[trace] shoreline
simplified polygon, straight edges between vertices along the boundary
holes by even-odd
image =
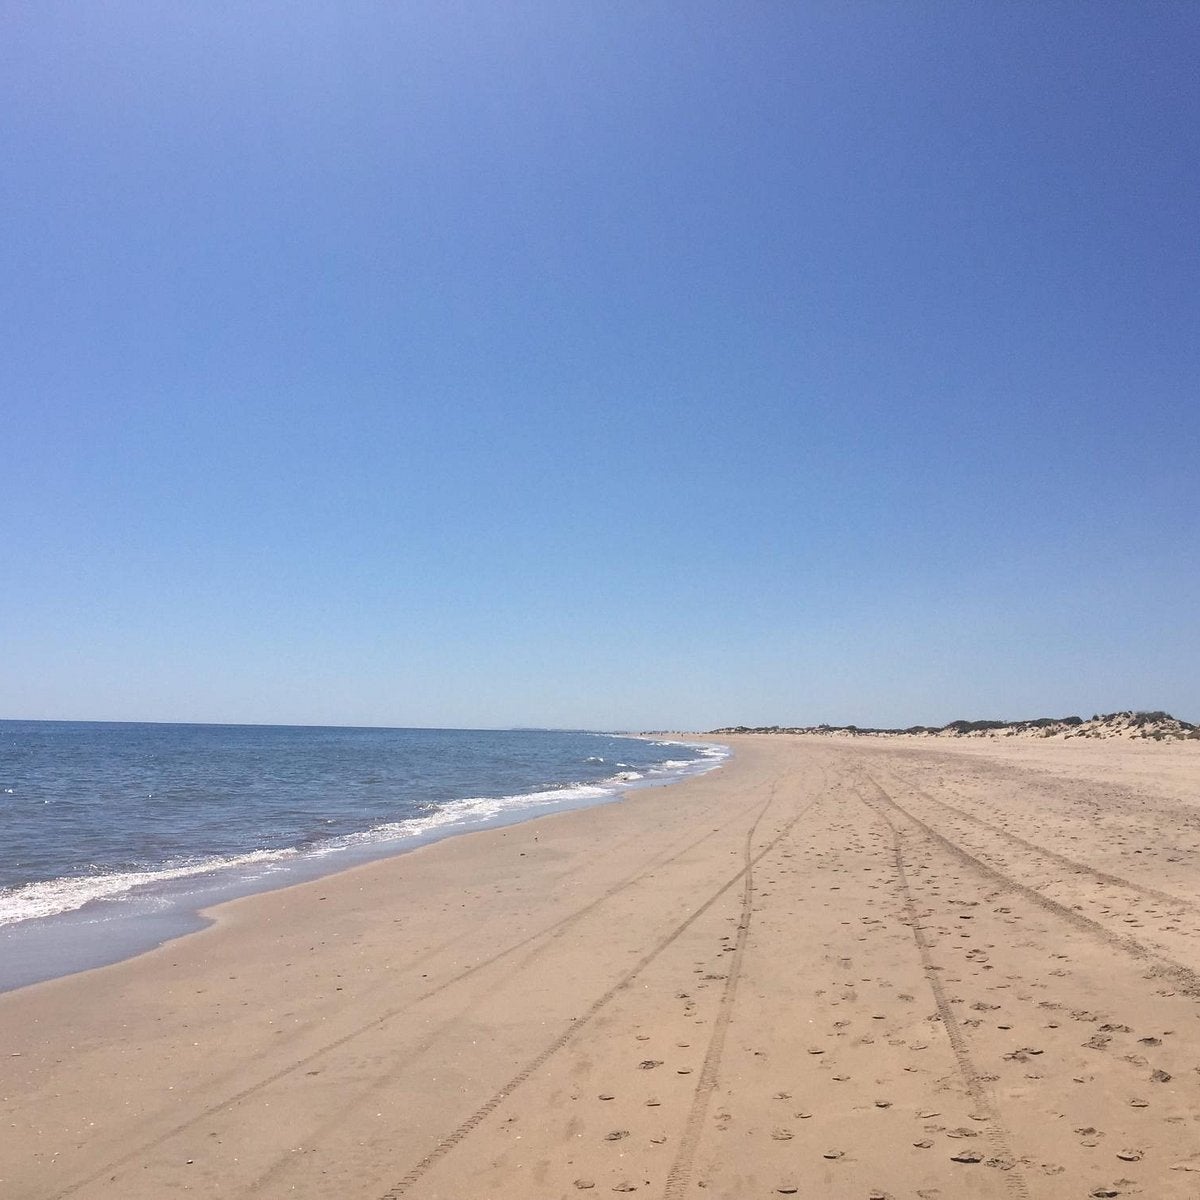
[[[148,1200],[185,1190],[203,1196],[522,1199],[636,1191],[645,1196],[900,1195],[1075,1197],[1101,1188],[1185,1200],[1200,1167],[1200,1106],[1188,1081],[1200,1059],[1199,747],[851,744],[804,737],[742,738],[724,768],[670,787],[641,789],[614,803],[458,837],[319,880],[222,904],[214,925],[128,961],[0,995],[0,1094],[9,1136],[0,1148],[0,1188],[24,1199]]]
[[[91,899],[78,908],[0,925],[0,995],[29,986],[120,963],[208,928],[215,919],[209,914],[226,903],[318,881],[367,864],[406,855],[453,837],[522,824],[549,815],[616,803],[639,789],[673,786],[721,767],[729,759],[725,757],[703,758],[675,771],[628,780],[616,778],[582,788],[563,788],[564,800],[545,800],[548,791],[498,798],[511,806],[482,818],[432,827],[386,840],[353,842],[336,849],[272,859],[265,863],[224,863],[174,879],[148,879],[119,894]],[[723,742],[674,739],[663,743],[706,749],[724,746]],[[621,735],[655,743],[659,735]]]

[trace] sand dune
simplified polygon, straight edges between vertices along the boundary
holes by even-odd
[[[939,727],[921,726],[888,729],[822,725],[803,727],[770,726],[762,727],[732,726],[711,731],[716,736],[746,733],[771,734],[808,734],[828,737],[949,738],[1002,738],[1123,739],[1160,741],[1200,740],[1200,727],[1162,711],[1126,710],[1102,715],[1094,714],[1089,720],[1078,716],[1054,718],[1047,717],[1014,721],[992,720],[957,720]]]
[[[816,738],[732,737],[738,755],[727,768],[683,786],[643,791],[618,804],[458,839],[320,882],[223,906],[216,926],[131,962],[0,997],[0,1195],[18,1197],[484,1197],[543,1198],[628,1193],[657,1197],[1047,1197],[1200,1196],[1200,743]]]

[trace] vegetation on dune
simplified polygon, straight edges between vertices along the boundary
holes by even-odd
[[[990,719],[972,720],[958,719],[939,727],[916,725],[903,728],[877,728],[852,725],[780,726],[731,726],[709,731],[716,735],[745,733],[768,734],[783,733],[858,736],[938,736],[949,737],[976,736],[1111,737],[1138,738],[1156,740],[1200,740],[1200,727],[1161,710],[1149,711],[1126,710],[1105,714],[1095,714],[1088,720],[1076,715],[1011,721]]]

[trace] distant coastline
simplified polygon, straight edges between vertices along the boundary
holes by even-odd
[[[904,728],[872,728],[853,725],[837,726],[823,724],[812,726],[729,726],[709,731],[709,735],[754,734],[803,734],[847,737],[964,737],[987,738],[1012,737],[1122,739],[1161,741],[1200,740],[1200,727],[1161,711],[1142,711],[1126,710],[1102,715],[1097,714],[1088,719],[1077,716],[1039,718],[1015,721],[995,720],[956,720],[939,727],[916,725]]]

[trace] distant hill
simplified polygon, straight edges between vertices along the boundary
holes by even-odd
[[[897,729],[887,729],[822,725],[803,727],[772,726],[768,727],[731,726],[710,731],[713,735],[744,733],[771,734],[808,734],[834,736],[918,737],[970,737],[983,738],[1016,737],[1112,739],[1116,738],[1165,741],[1200,739],[1200,727],[1161,711],[1146,712],[1129,710],[1084,718],[1072,716],[1058,718],[1048,717],[1015,721],[993,720],[957,720],[940,727],[916,726]]]

